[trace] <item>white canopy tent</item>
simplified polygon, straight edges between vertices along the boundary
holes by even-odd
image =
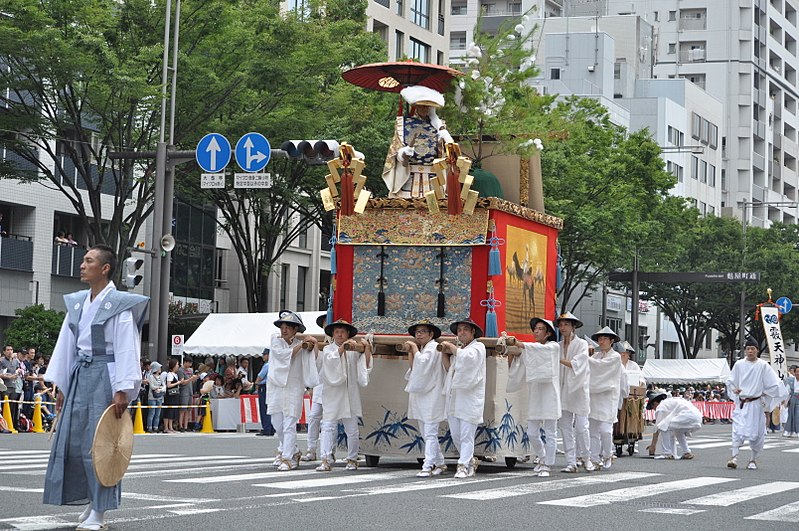
[[[184,343],[184,353],[200,356],[260,356],[270,344],[271,338],[274,334],[279,333],[279,329],[272,323],[279,318],[277,312],[270,313],[219,313],[209,314],[200,326]],[[324,334],[324,330],[316,324],[317,317],[325,313],[320,311],[314,312],[298,312],[306,328],[306,334]]]
[[[717,359],[683,359],[675,360],[651,359],[646,361],[643,367],[643,375],[648,383],[666,384],[670,385],[681,384],[716,383],[724,383],[731,372],[726,359],[719,358]]]

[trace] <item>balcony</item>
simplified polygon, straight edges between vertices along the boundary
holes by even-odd
[[[84,248],[72,245],[54,244],[52,256],[52,274],[58,276],[79,278],[80,271],[79,269],[86,251]]]
[[[11,234],[7,237],[0,237],[0,269],[5,269],[29,272],[33,272],[32,262],[33,254],[33,243],[30,238]]]
[[[694,48],[696,49],[682,50],[680,53],[680,62],[684,63],[688,63],[705,62],[705,48]]]

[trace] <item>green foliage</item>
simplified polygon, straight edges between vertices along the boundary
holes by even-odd
[[[563,280],[559,294],[561,309],[573,311],[580,300],[602,282],[611,270],[632,268],[636,250],[645,250],[654,262],[662,255],[668,255],[670,241],[669,224],[682,222],[688,216],[683,200],[667,195],[675,182],[673,177],[664,171],[658,147],[646,131],[631,133],[611,123],[607,110],[594,100],[569,96],[552,107],[543,115],[550,131],[558,131],[559,135],[544,141],[542,156],[545,204],[548,212],[564,219],[564,227],[559,236],[562,258]]]
[[[499,152],[520,154],[531,149],[531,144],[523,144],[529,132],[538,130],[540,111],[551,99],[538,96],[528,82],[539,73],[534,63],[533,40],[536,34],[537,26],[530,27],[529,14],[524,14],[520,23],[518,19],[509,19],[493,34],[482,31],[482,15],[478,20],[474,32],[475,40],[467,49],[466,75],[456,81],[455,104],[448,104],[442,111],[442,117],[446,119],[450,132],[455,136],[462,136],[472,148],[471,157],[476,165],[490,154],[484,148],[484,142],[499,140]]]
[[[52,354],[55,345],[65,316],[64,312],[58,312],[44,308],[41,304],[15,310],[16,317],[5,331],[5,343],[13,345],[16,349],[23,348],[36,348],[37,352],[47,355]]]
[[[184,303],[180,301],[169,303],[168,312],[168,335],[183,335],[187,338],[193,334],[202,322],[202,318],[198,318],[198,306],[194,303]]]

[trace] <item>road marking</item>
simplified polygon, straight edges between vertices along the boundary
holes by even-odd
[[[180,498],[173,496],[163,496],[154,494],[126,492],[123,491],[121,495],[124,498],[136,500],[147,501],[170,502],[173,504],[178,503],[191,503],[189,504],[218,502],[222,500],[207,498]]]
[[[601,475],[594,475],[557,480],[545,481],[523,484],[505,488],[488,489],[463,493],[445,495],[441,497],[482,501],[499,499],[530,494],[542,493],[595,484],[611,483],[657,476],[662,474],[650,473],[641,473],[632,472]]]
[[[799,522],[799,501],[797,501],[772,510],[753,515],[744,519],[751,520],[777,521],[784,522]]]
[[[162,481],[172,483],[195,483],[200,484],[235,481],[246,480],[267,479],[277,477],[286,478],[286,472],[273,471],[269,472],[260,472],[204,477],[196,477],[177,479],[168,479]],[[315,470],[311,469],[292,471],[292,476],[315,474]]]
[[[647,508],[639,511],[639,512],[654,513],[666,514],[687,515],[691,515],[704,512],[706,511],[702,509],[673,508]]]
[[[277,482],[265,484],[254,484],[255,487],[265,487],[283,489],[295,489],[325,487],[394,479],[410,477],[407,471],[402,472],[384,473],[375,473],[351,475],[334,475],[332,476],[328,473],[319,473],[320,477],[316,479],[310,479],[295,481],[291,481]]]
[[[541,502],[538,504],[555,505],[574,507],[590,507],[652,496],[665,493],[735,481],[736,479],[703,476],[689,479],[618,489],[605,492]]]
[[[689,442],[690,449],[706,449],[722,447],[728,446],[728,447],[732,446],[730,441],[725,441],[721,442],[701,444],[694,444]],[[763,450],[770,449],[779,448],[784,446],[784,444],[774,443],[769,443],[764,445]]]
[[[64,519],[64,515],[54,515],[52,516],[38,516],[20,517],[4,519],[0,519],[0,522],[7,523],[14,529],[29,531],[33,531],[67,527],[71,528],[76,525],[77,515],[75,517],[75,521],[71,521]]]
[[[229,463],[234,464],[244,459],[240,456],[221,456],[217,457],[205,456],[197,456],[193,457],[183,457],[175,458],[169,457],[164,459],[132,460],[130,467],[131,470],[142,469],[162,468],[165,465],[170,465],[177,462],[192,462],[204,459],[211,459],[216,463]],[[9,465],[3,466],[3,471],[23,470],[28,469],[46,468],[48,463],[45,461],[40,463],[32,463]]]
[[[331,496],[324,496],[296,499],[294,501],[306,503],[316,501],[321,501],[336,500],[344,498],[378,495],[392,494],[457,487],[495,481],[506,480],[511,477],[518,477],[518,473],[500,473],[489,476],[480,476],[466,480],[460,479],[432,479],[395,485],[371,487],[363,487],[352,489],[343,489],[341,492],[349,494],[339,494]]]
[[[705,505],[726,507],[738,503],[773,494],[777,494],[783,492],[799,488],[799,482],[778,482],[780,481],[762,485],[752,486],[730,491],[721,492],[685,501],[681,503],[693,505]]]
[[[212,513],[222,511],[226,509],[222,508],[205,508],[189,507],[191,508],[169,510],[167,511],[179,516],[188,515],[192,515],[206,513]]]

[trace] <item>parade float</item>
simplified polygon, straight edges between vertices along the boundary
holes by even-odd
[[[360,334],[373,335],[374,363],[369,385],[361,390],[363,405],[360,448],[369,465],[376,465],[381,455],[422,459],[425,445],[417,423],[407,418],[408,394],[404,391],[408,361],[401,344],[409,340],[408,325],[427,318],[445,331],[439,341],[456,341],[448,329],[451,322],[470,317],[483,328],[488,355],[484,423],[478,427],[475,454],[487,461],[502,460],[512,467],[518,458],[530,454],[526,425],[527,390],[506,394],[508,367],[505,349],[512,348],[506,336],[533,341],[529,323],[532,316],[555,317],[558,230],[562,227],[562,220],[528,207],[535,201],[541,206],[540,160],[522,160],[515,175],[499,175],[505,187],[516,187],[509,196],[519,198],[519,202],[481,196],[475,189],[470,159],[462,154],[457,142],[445,142],[433,163],[429,189],[419,198],[372,198],[368,190],[364,161],[354,146],[342,144],[338,157],[328,163],[327,187],[320,192],[327,209],[335,212],[335,227],[331,257],[332,282],[328,321],[343,319],[357,325]],[[398,93],[408,86],[425,86],[444,93],[459,72],[445,67],[408,62],[360,66],[344,73],[345,79],[362,87]],[[441,424],[440,443],[447,457],[457,456],[445,422]],[[346,444],[342,431],[338,442]],[[399,124],[407,109],[398,115]]]

